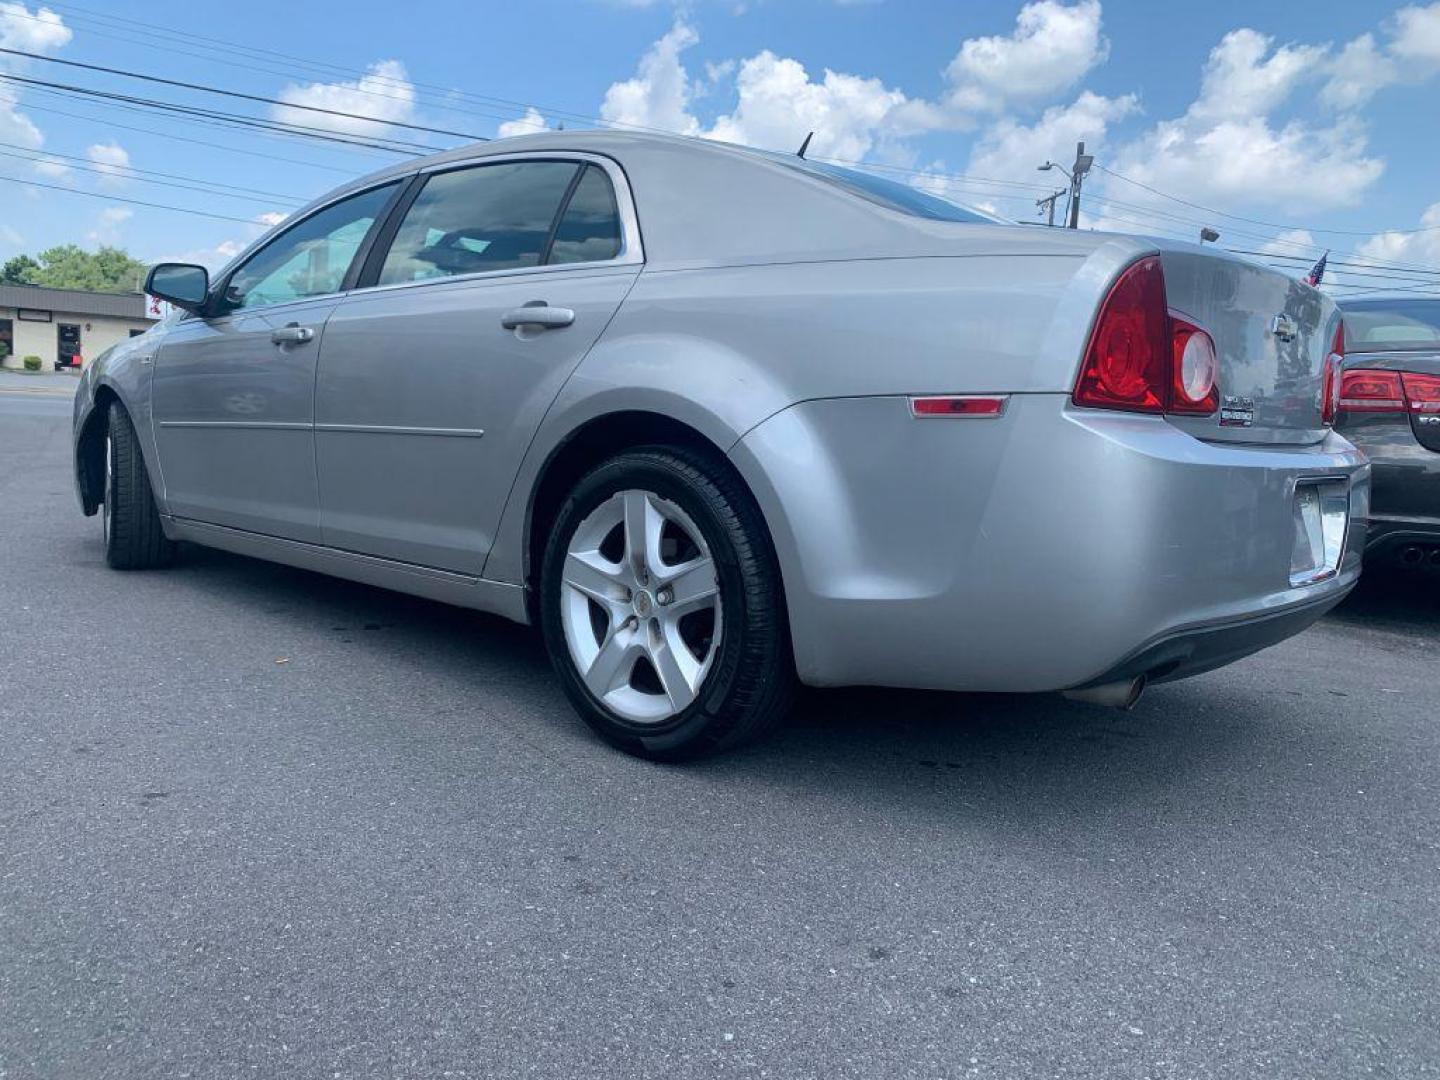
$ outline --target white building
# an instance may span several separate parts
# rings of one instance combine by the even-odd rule
[[[157,321],[160,313],[150,314],[146,296],[140,293],[103,293],[28,285],[0,285],[0,345],[5,345],[3,367],[11,369],[22,368],[25,356],[40,356],[43,370],[50,371],[63,366],[74,366],[98,355],[113,344],[144,332]]]

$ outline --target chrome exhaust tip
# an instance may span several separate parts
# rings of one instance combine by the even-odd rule
[[[1143,674],[1133,678],[1086,688],[1062,691],[1062,696],[1069,700],[1126,710],[1132,709],[1139,701],[1146,687],[1147,677]]]

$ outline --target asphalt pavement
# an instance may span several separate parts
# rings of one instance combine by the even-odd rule
[[[1298,638],[1222,671],[1153,689],[1130,714],[1058,699],[855,691],[811,693],[776,739],[718,760],[682,769],[639,763],[598,744],[570,713],[533,634],[497,619],[200,548],[168,572],[118,574],[104,568],[99,521],[80,516],[69,477],[68,398],[0,385],[0,1080],[205,1077],[1005,1078],[1412,1077],[1440,1075],[1440,586],[1375,576],[1331,617]]]

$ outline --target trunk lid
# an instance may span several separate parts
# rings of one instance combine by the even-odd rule
[[[1253,443],[1306,444],[1323,440],[1328,427],[1322,422],[1322,389],[1326,364],[1341,314],[1332,299],[1294,277],[1239,258],[1198,250],[1161,250],[1169,309],[1206,330],[1214,340],[1219,360],[1220,411],[1209,417],[1171,416],[1171,423],[1205,440]]]

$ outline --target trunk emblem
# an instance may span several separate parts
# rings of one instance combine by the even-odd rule
[[[1220,414],[1220,426],[1252,427],[1254,420],[1254,402],[1253,398],[1230,395],[1225,395],[1222,400]]]
[[[1300,329],[1298,323],[1289,314],[1281,313],[1274,316],[1271,322],[1270,329],[1277,339],[1284,343],[1292,341],[1298,336]]]

